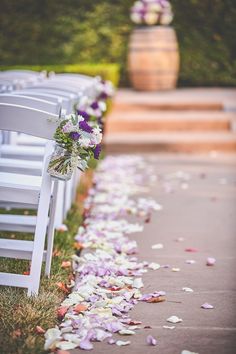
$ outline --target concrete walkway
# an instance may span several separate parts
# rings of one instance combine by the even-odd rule
[[[139,93],[128,90],[119,91],[116,97],[114,107],[108,120],[106,141],[108,153],[148,152],[144,157],[154,168],[158,180],[149,193],[159,203],[163,205],[163,210],[154,215],[150,223],[145,224],[144,232],[130,237],[138,242],[139,259],[166,265],[155,271],[150,271],[142,276],[145,286],[141,293],[149,293],[162,290],[167,293],[165,302],[150,304],[141,301],[131,313],[131,318],[142,322],[141,328],[134,336],[121,339],[131,341],[131,345],[124,347],[110,346],[104,343],[98,343],[93,351],[97,354],[143,353],[180,354],[184,350],[201,354],[236,354],[236,279],[235,275],[236,263],[236,154],[236,137],[234,129],[235,113],[235,90],[205,89],[183,89],[171,92],[155,93]],[[176,324],[174,329],[162,328],[173,325],[166,321],[172,314],[184,320]],[[146,336],[152,334],[159,342],[156,347],[146,346]],[[206,266],[207,257],[213,257],[217,260],[214,266]],[[205,303],[213,305],[214,309],[204,309],[200,307]],[[152,244],[164,244],[162,249],[152,249]],[[184,287],[191,288],[193,292],[182,291]],[[178,152],[178,154],[166,154],[166,152]],[[194,153],[184,155],[183,151]],[[227,151],[232,154],[223,155]]]
[[[208,157],[181,155],[148,155],[144,158],[153,165],[158,179],[149,194],[163,205],[163,210],[154,215],[150,223],[145,224],[144,232],[130,237],[138,242],[139,252],[138,258],[150,262],[156,262],[162,265],[169,265],[169,268],[161,268],[155,271],[150,271],[143,276],[145,286],[141,293],[149,293],[156,290],[167,291],[166,302],[151,304],[140,302],[131,313],[131,319],[142,321],[141,329],[133,336],[122,340],[131,340],[131,345],[124,347],[110,346],[104,343],[97,343],[93,353],[100,354],[117,354],[124,353],[149,354],[153,353],[168,354],[179,354],[184,350],[202,354],[234,354],[236,350],[236,318],[235,314],[236,304],[236,280],[235,276],[236,262],[235,248],[236,244],[235,232],[236,228],[236,158],[232,156],[218,157]],[[164,329],[165,325],[172,325],[165,320],[174,314],[184,321],[176,324],[174,329]],[[147,346],[146,338],[151,333],[158,341],[158,345],[154,347]],[[214,266],[206,266],[207,257],[217,258]],[[151,246],[157,243],[163,243],[163,249],[153,250]],[[213,309],[202,309],[201,305],[207,302],[215,307]],[[194,292],[189,293],[182,291],[183,286],[192,288]],[[185,248],[195,248],[198,252],[186,252]],[[196,264],[187,264],[185,260],[195,260]],[[180,268],[176,273],[171,268]],[[73,350],[75,354],[81,351]]]
[[[170,268],[158,270],[154,273],[150,272],[144,276],[145,287],[144,292],[150,292],[154,290],[163,290],[167,292],[167,301],[163,303],[153,304],[140,303],[132,313],[132,318],[143,320],[143,324],[153,328],[142,330],[136,337],[133,346],[125,349],[125,353],[143,353],[180,354],[184,349],[201,354],[232,354],[236,352],[236,319],[235,315],[236,303],[236,280],[235,276],[236,258],[235,253],[236,239],[235,235],[236,225],[236,177],[235,158],[231,158],[227,161],[223,159],[195,158],[180,156],[166,157],[154,156],[149,158],[155,167],[159,180],[151,193],[163,206],[163,211],[153,218],[150,224],[146,224],[144,235],[137,235],[141,259],[170,265]],[[166,321],[173,314],[183,319],[182,323],[177,324],[175,330],[163,329],[162,325],[169,325]],[[154,348],[145,347],[145,336],[150,333],[159,340],[159,345]],[[175,173],[182,175],[178,170],[190,175],[190,181],[178,182],[178,177],[168,181],[167,175]],[[206,260],[209,256],[216,258],[216,264],[212,267],[206,266]],[[200,307],[205,302],[212,304],[215,308],[211,310],[205,310]],[[162,243],[164,248],[160,250],[152,250],[150,246],[156,243]],[[181,290],[185,286],[193,289],[194,293],[187,293]],[[194,253],[185,252],[185,248],[195,248],[199,251]],[[186,264],[185,260],[195,260],[196,264]],[[180,272],[173,272],[171,267],[180,268]],[[176,242],[177,238],[184,238],[183,242]],[[173,192],[169,191],[172,185]]]

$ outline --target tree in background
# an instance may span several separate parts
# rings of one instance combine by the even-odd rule
[[[0,61],[1,65],[28,64],[55,64],[87,62],[91,63],[104,62],[117,62],[121,64],[124,84],[126,80],[126,62],[128,37],[133,26],[129,18],[129,11],[134,1],[130,0],[56,0],[1,0],[0,28]],[[180,85],[236,85],[236,50],[235,46],[236,38],[235,30],[236,4],[235,0],[171,0],[175,16],[173,24],[176,29],[180,46],[181,62]]]

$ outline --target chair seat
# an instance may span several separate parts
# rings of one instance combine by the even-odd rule
[[[11,239],[6,239],[2,238],[1,240],[0,238],[0,256],[3,257],[19,259],[30,260],[32,259],[32,254],[34,246],[34,241],[19,240]],[[44,261],[46,257],[46,251],[44,251],[44,256],[43,254]]]
[[[0,168],[1,172],[7,172],[14,173],[27,174],[33,175],[40,176],[42,172],[42,168],[43,164],[42,161],[33,161],[16,159],[6,158],[0,158]]]
[[[20,232],[33,233],[35,230],[37,218],[36,216],[15,215],[5,214],[0,214],[0,230],[5,231],[11,231]]]
[[[4,144],[0,146],[0,151],[1,157],[12,158],[18,158],[28,160],[38,161],[42,160],[45,152],[45,148],[43,147],[34,146],[32,147],[26,146],[12,145]]]
[[[31,277],[29,275],[25,275],[8,273],[2,273],[2,272],[0,273],[1,285],[8,286],[15,286],[25,288],[29,287],[29,286],[32,281]]]
[[[26,203],[27,204],[38,204],[38,202],[42,178],[38,176],[32,176],[20,174],[8,173],[0,172],[0,200],[4,202]]]
[[[32,147],[37,146],[45,146],[46,142],[46,140],[41,138],[28,135],[24,134],[18,134],[16,139],[16,143],[20,145],[28,146],[28,145]]]

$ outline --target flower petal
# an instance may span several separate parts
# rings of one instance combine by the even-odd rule
[[[157,341],[153,336],[149,335],[148,335],[146,339],[147,344],[152,346],[156,346],[157,345]]]
[[[178,318],[178,317],[174,315],[170,317],[167,319],[167,322],[174,323],[178,323],[182,322],[182,319]]]
[[[125,346],[131,344],[131,342],[129,341],[124,341],[118,340],[116,343],[117,346]]]
[[[214,306],[208,303],[204,303],[205,304],[201,305],[201,308],[206,309],[214,309]]]

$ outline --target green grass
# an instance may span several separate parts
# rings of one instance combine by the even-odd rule
[[[26,290],[17,288],[4,287],[0,287],[0,354],[36,354],[45,353],[43,348],[44,342],[44,335],[36,333],[36,326],[40,326],[45,329],[55,326],[58,322],[56,311],[65,296],[64,292],[55,284],[59,282],[67,283],[72,269],[62,269],[61,266],[62,261],[69,260],[74,253],[74,237],[78,228],[82,221],[82,204],[91,180],[92,173],[91,169],[83,178],[78,190],[78,203],[72,207],[68,214],[65,224],[68,226],[68,232],[56,232],[54,246],[54,250],[57,250],[57,255],[53,257],[51,275],[50,279],[43,277],[44,266],[42,270],[42,277],[39,296],[29,298],[26,294]],[[28,261],[7,260],[2,258],[0,262],[1,271],[22,273],[28,270]],[[29,234],[21,234],[21,239],[26,239],[33,238]],[[8,233],[8,237],[13,237],[18,238],[17,234],[12,235]]]

